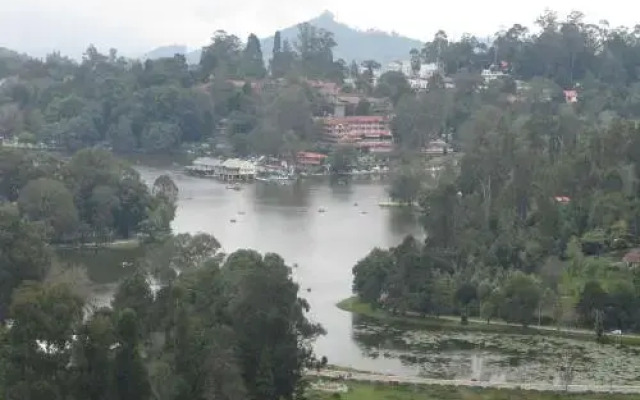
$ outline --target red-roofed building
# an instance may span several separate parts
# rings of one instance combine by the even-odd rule
[[[578,101],[578,94],[576,90],[564,90],[564,94],[566,102],[569,103],[577,103]]]
[[[323,164],[327,157],[327,155],[318,153],[308,152],[299,152],[296,156],[296,160],[299,165],[306,166],[319,166]]]
[[[373,152],[390,152],[393,148],[393,138],[390,127],[390,119],[385,116],[348,116],[350,117],[330,118],[324,119],[324,135],[327,142],[334,144],[348,144]]]

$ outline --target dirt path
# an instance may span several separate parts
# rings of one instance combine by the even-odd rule
[[[538,391],[561,392],[566,390],[575,393],[584,393],[588,392],[605,393],[636,394],[640,394],[640,386],[631,386],[613,385],[609,386],[595,385],[569,385],[566,389],[565,386],[548,384],[512,383],[504,383],[464,380],[449,380],[433,379],[418,377],[385,375],[372,373],[331,370],[320,370],[322,371],[309,370],[306,375],[323,378],[374,383],[401,384],[432,385],[449,386],[464,386],[503,389],[516,389]]]

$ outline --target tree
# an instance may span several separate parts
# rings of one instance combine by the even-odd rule
[[[66,399],[71,390],[71,379],[67,366],[71,358],[72,335],[82,320],[82,301],[71,293],[67,287],[62,285],[47,286],[36,283],[27,283],[15,291],[11,306],[12,327],[9,332],[7,391],[7,399],[32,399],[36,400],[55,399]]]
[[[410,95],[412,93],[412,89],[403,73],[395,71],[389,71],[382,74],[378,80],[374,94],[379,97],[386,97],[390,99],[395,106],[401,98],[406,95]]]
[[[117,123],[110,125],[107,136],[114,150],[120,152],[131,152],[137,148],[137,139],[134,135],[133,128],[133,121],[127,116],[123,116],[118,117]]]
[[[298,297],[298,286],[292,281],[290,268],[285,265],[282,258],[274,254],[268,254],[263,257],[252,251],[240,250],[230,255],[222,269],[225,278],[229,284],[225,285],[225,296],[228,300],[227,314],[230,318],[237,338],[238,358],[250,398],[270,399],[289,398],[295,393],[303,368],[312,365],[313,357],[310,342],[324,331],[320,326],[310,323],[305,315],[308,309],[307,303]]]
[[[222,30],[218,30],[214,34],[211,40],[211,44],[202,49],[200,64],[201,74],[205,79],[209,78],[212,74],[228,77],[238,77],[241,55],[241,44],[239,39],[235,35],[231,35]]]
[[[175,147],[180,140],[183,134],[181,129],[177,124],[164,122],[154,122],[147,125],[142,132],[141,141],[141,147],[146,151],[152,153],[166,151]]]
[[[418,76],[420,72],[421,68],[421,62],[420,53],[417,49],[413,48],[415,49],[411,49],[410,53],[411,59],[411,69],[414,76]]]
[[[540,290],[536,279],[519,271],[511,274],[507,279],[502,290],[504,298],[504,302],[501,308],[501,315],[508,321],[520,322],[526,328],[533,319],[538,304],[540,300]]]
[[[605,292],[597,281],[588,281],[580,294],[580,297],[576,306],[576,310],[585,325],[591,325],[595,327],[597,316],[600,312],[604,312],[607,301],[607,293]]]
[[[357,294],[360,300],[376,307],[384,297],[388,280],[392,270],[395,266],[395,261],[389,252],[375,247],[366,257],[359,261],[353,268],[353,284],[352,288],[353,292]]]
[[[404,166],[401,171],[393,176],[389,190],[390,197],[399,202],[406,205],[410,205],[417,200],[422,184],[422,179],[417,171],[410,167]]]
[[[106,400],[112,398],[114,385],[114,370],[112,352],[112,348],[116,342],[115,331],[111,310],[102,309],[97,311],[79,330],[73,348],[73,390],[76,397],[91,400]]]
[[[242,55],[242,69],[244,77],[259,79],[263,78],[266,74],[263,57],[259,40],[255,34],[250,34],[248,38],[247,43]],[[275,52],[275,45],[274,50]]]
[[[381,64],[374,60],[366,60],[361,63],[361,65],[365,70],[362,76],[369,85],[374,86],[375,76],[375,72],[381,68]]]
[[[137,320],[136,328],[141,335],[148,331],[150,318],[150,313],[153,302],[153,294],[148,284],[146,275],[141,271],[137,271],[125,279],[120,283],[112,301],[112,307],[117,312],[122,312],[129,310],[135,313]]]
[[[118,399],[127,400],[145,400],[150,398],[151,393],[148,374],[143,361],[140,355],[139,342],[139,327],[135,311],[129,309],[125,309],[119,313],[117,321],[116,330],[117,335],[120,346],[117,348],[115,358],[116,391]]]
[[[303,23],[298,25],[298,33],[295,48],[299,58],[299,66],[301,73],[309,78],[325,78],[334,75],[336,68],[342,69],[335,64],[333,57],[333,49],[337,44],[335,41],[333,33],[308,23]]]
[[[165,174],[166,175],[160,175],[154,182],[152,189],[152,195],[156,196],[169,204],[175,207],[178,200],[179,190],[175,183],[171,177]]]
[[[330,154],[327,162],[330,166],[332,174],[341,175],[350,172],[356,160],[357,154],[354,148],[350,147],[341,147],[336,149]]]
[[[455,297],[457,302],[463,307],[461,314],[461,323],[465,326],[468,322],[468,308],[471,302],[477,299],[478,295],[476,286],[470,283],[466,282],[461,284],[457,289],[455,293]]]
[[[32,221],[42,221],[48,229],[52,237],[56,240],[60,240],[73,233],[78,223],[78,214],[73,199],[72,195],[66,187],[60,182],[52,179],[41,178],[30,182],[20,191],[18,202],[21,213]]]
[[[50,265],[50,252],[47,246],[42,227],[37,224],[23,220],[15,207],[8,205],[0,205],[0,312],[0,320],[5,321],[7,317],[7,310],[10,303],[13,290],[25,281],[39,281],[44,278]]]

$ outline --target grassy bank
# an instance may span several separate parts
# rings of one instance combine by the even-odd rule
[[[531,327],[525,328],[521,326],[502,322],[493,322],[489,324],[484,321],[470,318],[468,325],[462,325],[457,317],[450,316],[440,317],[434,317],[428,316],[424,317],[404,315],[394,315],[382,309],[374,309],[369,305],[359,301],[356,296],[342,301],[336,305],[343,310],[391,324],[403,324],[418,328],[433,330],[442,330],[447,329],[463,331],[471,331],[491,333],[502,333],[556,336],[581,340],[594,340],[593,332],[574,330],[560,330],[548,327]],[[623,336],[609,339],[613,342],[630,346],[640,346],[640,335],[624,335]]]
[[[393,386],[378,384],[348,383],[349,390],[347,393],[335,394],[319,392],[309,392],[309,400],[441,400],[561,400],[625,400],[638,399],[640,395],[604,394],[581,394],[555,393],[515,390],[493,389],[486,389],[463,387],[431,386],[398,385]]]

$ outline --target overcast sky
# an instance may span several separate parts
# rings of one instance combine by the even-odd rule
[[[103,52],[114,46],[124,55],[139,55],[160,45],[181,44],[194,48],[204,45],[215,30],[223,29],[244,37],[252,31],[262,37],[271,35],[273,31],[312,18],[325,10],[333,11],[337,20],[362,29],[375,28],[398,33],[423,40],[431,38],[437,29],[443,29],[455,38],[465,32],[485,36],[516,22],[529,25],[548,7],[564,15],[574,9],[582,10],[590,21],[608,20],[612,26],[624,25],[633,26],[640,21],[640,2],[629,0],[555,0],[528,1],[508,0],[479,1],[475,0],[440,1],[410,0],[379,1],[365,0],[86,0],[0,0],[0,46],[39,56],[57,50],[74,57],[79,57],[88,44],[93,43]]]

